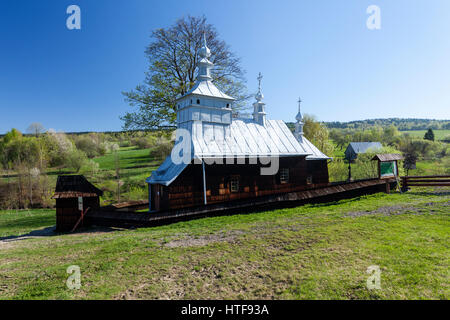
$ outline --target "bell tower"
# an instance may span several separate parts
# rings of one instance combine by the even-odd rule
[[[304,123],[303,122],[303,118],[301,112],[301,102],[302,102],[301,98],[299,98],[298,103],[298,113],[296,116],[295,132],[294,133],[295,138],[301,143],[302,142],[304,133],[303,132],[303,127]]]
[[[253,105],[254,107],[253,117],[254,121],[263,126],[265,126],[266,120],[265,103],[261,101],[264,99],[264,95],[262,94],[261,87],[261,81],[263,77],[260,72],[258,78],[258,82],[259,84],[258,87],[258,91],[255,97],[256,101]]]

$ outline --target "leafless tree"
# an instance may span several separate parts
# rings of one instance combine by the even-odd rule
[[[34,134],[37,138],[41,133],[45,132],[45,128],[44,127],[41,123],[36,122],[31,124],[30,124],[28,128],[27,127],[27,132],[31,134]]]

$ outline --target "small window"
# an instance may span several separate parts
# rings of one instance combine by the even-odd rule
[[[192,105],[193,100],[191,98],[190,102]]]
[[[307,176],[306,183],[308,184],[312,184],[312,180],[313,180],[311,175],[309,176]]]
[[[280,183],[288,183],[289,181],[289,169],[287,168],[281,168],[280,171]]]
[[[197,100],[197,104],[200,104],[200,100],[198,98]]]
[[[230,104],[227,104],[226,107],[229,108]]]
[[[231,192],[239,192],[239,178],[237,177],[232,177],[230,182],[230,186]]]

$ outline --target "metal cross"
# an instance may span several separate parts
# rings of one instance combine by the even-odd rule
[[[261,89],[261,81],[263,77],[260,71],[259,74],[259,75],[257,79],[258,79],[259,83],[259,89]]]

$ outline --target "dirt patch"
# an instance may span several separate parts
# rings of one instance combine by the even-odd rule
[[[202,236],[197,237],[191,236],[186,237],[182,239],[176,239],[169,242],[164,243],[163,246],[169,248],[188,247],[192,247],[205,246],[212,243],[219,242],[234,242],[239,235],[243,233],[241,230],[232,232]]]
[[[412,214],[419,214],[432,213],[433,210],[423,208],[415,206],[393,205],[395,206],[389,206],[381,207],[375,210],[369,211],[354,211],[345,213],[345,217],[357,217],[362,216],[379,214],[389,216],[394,215],[398,215],[407,213]],[[421,205],[428,207],[437,205],[444,206],[450,206],[450,201],[445,203],[437,203],[431,202]]]

